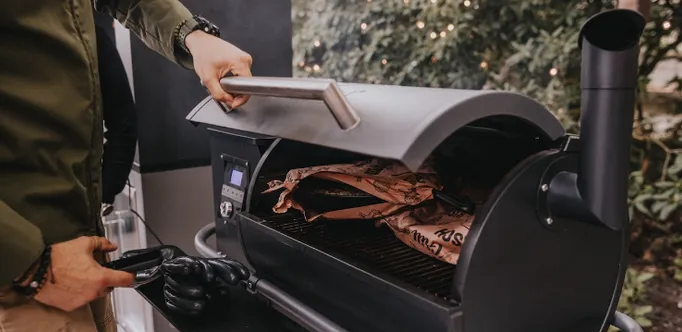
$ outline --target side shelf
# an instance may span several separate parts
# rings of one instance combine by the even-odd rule
[[[249,293],[242,287],[232,287],[229,300],[219,306],[214,306],[200,316],[192,317],[177,315],[168,310],[164,302],[163,291],[163,278],[155,281],[137,288],[137,292],[176,329],[181,332],[277,332],[282,331],[303,332],[301,328],[269,306],[267,302]],[[179,248],[177,255],[186,255]]]

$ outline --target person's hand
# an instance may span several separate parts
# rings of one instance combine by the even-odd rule
[[[38,302],[67,311],[72,311],[79,308],[97,298],[105,295],[112,291],[114,287],[129,287],[134,281],[134,276],[130,273],[108,269],[101,266],[94,258],[93,254],[98,251],[106,253],[117,250],[117,246],[103,237],[87,237],[83,236],[73,240],[52,245],[51,254],[51,265],[48,271],[47,279],[43,287],[34,297]]]
[[[250,69],[252,64],[252,57],[248,54],[228,42],[199,30],[189,33],[185,40],[185,44],[192,54],[193,60],[194,68],[202,83],[209,91],[214,100],[224,103],[231,108],[236,108],[246,103],[249,97],[245,95],[233,96],[224,91],[218,81],[229,74],[248,77],[252,76]]]

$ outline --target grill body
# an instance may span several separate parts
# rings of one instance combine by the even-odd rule
[[[444,142],[438,149],[459,151],[464,162],[437,166],[455,172],[477,172],[483,181],[494,188],[487,202],[478,208],[476,219],[465,241],[460,263],[456,266],[426,256],[400,242],[388,229],[357,220],[344,220],[305,222],[299,213],[274,214],[271,210],[277,195],[260,195],[269,180],[281,178],[286,170],[298,167],[352,161],[366,156],[287,140],[254,137],[247,139],[243,133],[236,136],[229,132],[214,130],[212,136],[216,206],[229,199],[222,194],[226,179],[226,161],[233,157],[249,161],[249,183],[243,207],[227,219],[216,213],[217,246],[220,251],[244,262],[260,277],[268,280],[349,331],[600,331],[606,328],[612,305],[620,289],[626,243],[625,230],[617,231],[582,221],[558,218],[548,225],[539,202],[543,200],[542,184],[555,171],[576,171],[579,154],[577,137],[553,140],[539,139],[531,132],[514,140],[482,134],[468,127]],[[474,151],[485,150],[487,153],[464,153],[456,147],[472,144],[472,138],[479,142]]]
[[[207,98],[187,116],[191,122],[208,126],[210,130],[218,250],[247,264],[256,277],[249,280],[246,287],[266,295],[277,309],[313,331],[391,332],[396,331],[489,332],[606,331],[613,316],[625,273],[629,229],[627,219],[627,171],[636,79],[638,40],[645,24],[640,14],[625,10],[612,10],[595,15],[582,28],[580,42],[583,54],[581,137],[567,135],[555,117],[539,103],[516,93],[337,83],[332,81],[282,78],[225,78],[220,81],[227,92],[252,94],[248,105],[231,111]],[[268,180],[283,179],[289,169],[378,158],[399,162],[414,172],[429,156],[434,157],[436,170],[444,182],[458,177],[489,194],[478,208],[456,266],[430,259],[397,240],[386,228],[376,228],[371,221],[340,220],[306,223],[297,212],[276,215],[271,211],[278,195],[264,194]]]

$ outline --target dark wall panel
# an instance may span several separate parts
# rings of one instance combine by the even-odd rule
[[[209,94],[200,84],[198,77],[193,71],[188,71],[166,60],[156,53],[150,50],[134,36],[131,41],[135,95],[138,111],[140,168],[142,173],[210,165],[208,137],[205,129],[195,127],[185,120],[186,116],[196,104]],[[184,0],[183,3],[194,13],[203,16],[217,24],[221,30],[221,37],[252,55],[254,62],[252,70],[253,74],[259,76],[277,76],[284,77],[292,75],[291,14],[291,0],[264,1],[252,0]]]

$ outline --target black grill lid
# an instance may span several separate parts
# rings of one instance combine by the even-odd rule
[[[408,168],[415,171],[440,143],[458,129],[476,120],[495,115],[512,115],[534,125],[549,139],[554,140],[566,134],[558,120],[544,107],[526,96],[510,92],[445,89],[347,83],[338,84],[331,80],[311,79],[254,77],[250,78],[231,77],[220,80],[225,91],[252,95],[250,101],[243,107],[229,111],[207,96],[186,118],[196,124],[201,124],[287,139],[389,159],[401,161]]]

